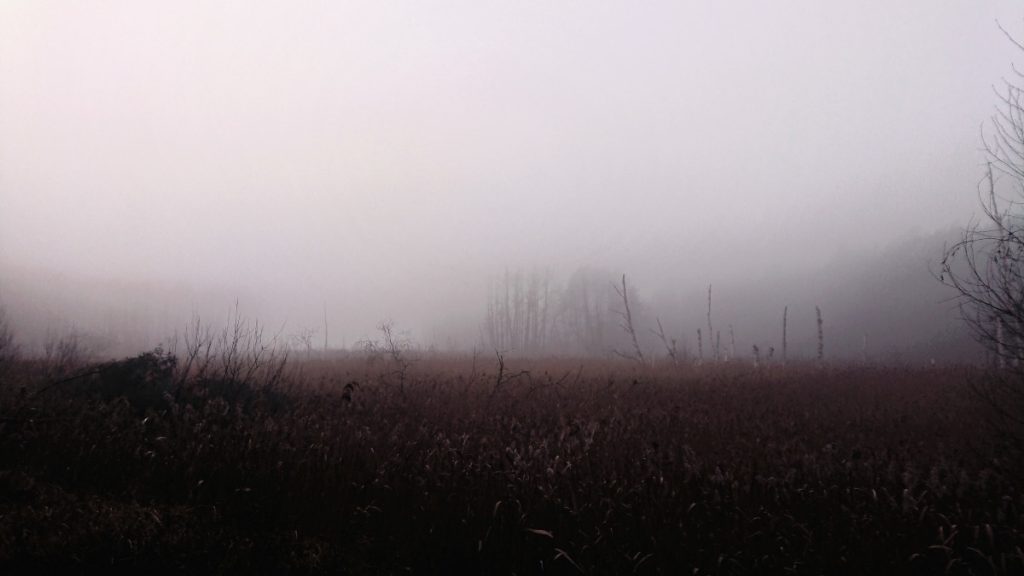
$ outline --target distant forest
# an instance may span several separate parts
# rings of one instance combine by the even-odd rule
[[[401,317],[391,318],[415,346],[456,351],[495,350],[508,355],[558,355],[610,357],[631,349],[630,337],[621,327],[622,300],[616,290],[625,272],[633,320],[641,350],[651,358],[667,355],[667,347],[674,346],[680,358],[694,360],[753,359],[755,345],[764,357],[781,354],[783,313],[787,313],[789,358],[814,358],[817,345],[815,308],[822,309],[825,355],[829,360],[878,363],[959,363],[984,361],[984,354],[965,329],[950,290],[935,279],[933,272],[945,246],[957,240],[959,232],[952,229],[927,235],[910,236],[876,253],[843,255],[825,268],[794,277],[788,275],[719,283],[698,273],[684,286],[644,286],[626,272],[591,266],[568,271],[541,268],[500,270],[492,275],[479,299],[465,302],[464,310],[436,312],[463,320],[442,331],[410,325]],[[131,355],[161,344],[186,325],[194,312],[213,325],[238,297],[229,291],[180,286],[173,288],[136,283],[89,280],[44,271],[14,269],[0,281],[0,298],[26,350],[41,349],[46,340],[71,331],[97,356]],[[284,325],[281,341],[289,346],[324,346],[321,328],[304,327],[287,318],[256,318],[274,329]],[[351,348],[359,337],[336,338],[328,345],[333,349]],[[345,319],[334,318],[331,335],[346,334]],[[373,334],[375,326],[359,327],[360,332]]]

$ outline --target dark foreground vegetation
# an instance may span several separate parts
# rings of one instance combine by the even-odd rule
[[[986,425],[985,409],[974,402],[966,383],[980,375],[954,370],[719,365],[636,369],[624,363],[506,360],[501,372],[495,359],[424,357],[414,363],[386,355],[282,362],[279,358],[223,354],[208,364],[158,351],[125,361],[88,366],[65,361],[11,360],[0,375],[0,573],[174,573],[783,574],[1024,574],[1024,501],[1016,460]]]

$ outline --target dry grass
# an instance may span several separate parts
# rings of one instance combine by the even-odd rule
[[[214,572],[721,574],[1024,574],[1024,510],[1018,468],[989,433],[967,391],[968,372],[897,369],[825,369],[796,365],[758,370],[738,365],[643,369],[612,361],[507,360],[506,371],[520,376],[500,382],[493,358],[425,355],[406,368],[400,383],[391,367],[356,357],[309,360],[278,373],[274,380],[234,381],[217,372],[184,378],[167,356],[152,354],[117,369],[50,388],[36,376],[45,368],[21,360],[8,372],[0,389],[0,567],[6,573],[43,571]]]

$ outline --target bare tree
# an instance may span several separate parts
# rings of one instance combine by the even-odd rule
[[[291,336],[296,346],[301,350],[305,351],[307,360],[311,359],[313,350],[313,338],[317,333],[317,329],[313,328],[303,328]]]
[[[398,377],[400,390],[404,393],[407,377],[407,373],[413,361],[410,357],[410,352],[412,348],[412,343],[408,336],[398,334],[395,330],[393,321],[388,320],[381,323],[378,328],[382,333],[384,339],[383,343],[384,349],[392,363],[393,369],[392,374]]]
[[[15,342],[13,333],[11,329],[7,318],[5,309],[0,305],[0,376],[2,376],[11,363],[19,356],[19,347]]]
[[[1013,67],[1013,74],[994,90],[997,97],[996,112],[982,130],[983,149],[987,158],[986,170],[978,188],[982,216],[967,225],[959,241],[946,249],[938,274],[939,280],[955,290],[962,317],[977,339],[995,360],[994,370],[974,384],[975,390],[996,414],[995,425],[1024,450],[1024,209],[1024,73]],[[1000,27],[1009,40],[1024,53],[1024,46]]]
[[[184,330],[181,360],[175,364],[174,377],[176,394],[180,394],[190,383],[203,382],[227,382],[240,386],[274,386],[282,380],[288,360],[288,351],[280,340],[280,334],[274,334],[268,341],[264,336],[264,327],[257,322],[250,323],[242,317],[236,303],[233,313],[229,314],[228,324],[217,332],[203,322],[198,314],[194,314]],[[170,355],[178,357],[177,336]]]
[[[46,377],[52,380],[66,377],[88,363],[92,353],[84,343],[83,334],[73,328],[63,332],[51,327],[47,331],[43,344],[43,360],[47,372]]]
[[[678,356],[677,343],[675,338],[669,339],[665,333],[660,318],[655,319],[658,327],[657,331],[651,330],[659,339],[665,347],[668,356],[672,362],[673,366],[678,366],[679,361]]]
[[[632,313],[630,308],[625,274],[623,274],[621,280],[621,289],[617,286],[613,285],[616,292],[622,300],[623,306],[623,310],[617,312],[621,317],[621,321],[620,325],[630,338],[633,348],[632,353],[626,353],[616,350],[616,354],[628,359],[635,361],[641,364],[645,362],[644,356],[638,342],[637,334],[634,326]]]
[[[615,348],[611,331],[612,319],[617,300],[621,300],[615,289],[615,283],[609,280],[613,277],[605,271],[599,269],[579,268],[570,276],[558,299],[558,305],[552,323],[557,325],[566,339],[564,343],[577,352],[589,355],[605,355]]]
[[[498,371],[496,376],[495,383],[489,398],[492,399],[499,391],[504,383],[523,377],[530,378],[530,371],[524,370],[511,374],[507,374],[504,356],[499,352],[495,351],[498,364]]]
[[[550,274],[546,271],[542,273],[534,271],[525,277],[520,270],[511,275],[507,270],[499,285],[492,281],[484,329],[490,346],[497,350],[514,350],[521,353],[534,353],[542,351],[548,339],[550,327],[548,314],[550,293]]]
[[[384,320],[377,327],[384,340],[364,339],[357,343],[366,356],[367,362],[371,365],[375,364],[380,360],[384,360],[384,370],[381,375],[383,381],[387,383],[393,377],[398,379],[399,390],[403,395],[406,390],[406,383],[408,379],[408,371],[418,359],[414,357],[414,345],[407,333],[399,333],[392,320]]]

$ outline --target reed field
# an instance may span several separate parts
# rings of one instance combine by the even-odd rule
[[[238,348],[172,354],[159,350],[117,362],[8,359],[0,377],[0,572],[19,573],[662,574],[1024,574],[1024,498],[1019,455],[994,431],[969,386],[986,376],[977,369],[912,368],[735,362],[638,365],[624,360],[532,359],[422,353],[413,359],[366,353],[288,357]]]

